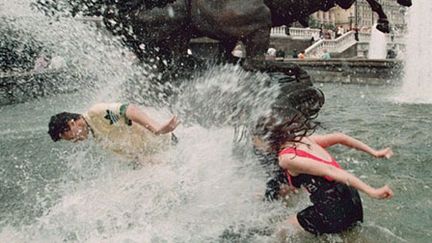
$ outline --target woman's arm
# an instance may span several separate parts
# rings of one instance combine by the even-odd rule
[[[161,125],[149,116],[137,106],[132,104],[131,104],[127,106],[126,113],[125,112],[126,117],[134,122],[135,122],[146,128],[152,132],[157,135],[161,134],[165,134],[171,132],[176,128],[179,123],[177,120],[176,116],[174,116],[167,122],[163,125]]]
[[[392,149],[388,148],[379,150],[375,150],[366,144],[354,138],[342,133],[331,133],[333,134],[321,135],[313,135],[308,138],[314,141],[321,146],[325,148],[337,144],[341,144],[346,146],[352,148],[368,153],[373,156],[380,158],[382,157],[389,158],[393,155]]]
[[[365,193],[373,198],[382,199],[387,199],[392,197],[393,193],[391,189],[386,185],[380,188],[374,188],[365,183],[358,178],[352,174],[342,169],[323,163],[318,163],[312,160],[307,158],[297,157],[293,158],[285,155],[280,157],[279,165],[283,168],[288,170],[291,174],[306,174],[318,176],[328,176],[332,178],[337,181],[353,187]]]

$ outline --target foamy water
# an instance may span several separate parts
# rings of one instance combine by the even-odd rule
[[[432,40],[432,30],[431,26],[432,22],[430,15],[432,11],[432,2],[427,0],[419,0],[413,2],[413,6],[408,10],[408,33],[406,36],[406,50],[404,63],[405,67],[405,74],[402,87],[396,98],[397,102],[410,103],[432,103],[432,64],[431,60],[432,54],[431,46]]]
[[[150,80],[154,76],[144,67],[130,62],[122,53],[126,51],[116,39],[82,23],[65,17],[55,21],[31,10],[25,1],[12,1],[0,0],[0,6],[20,10],[13,15],[22,17],[13,27],[35,34],[36,38],[53,46],[53,50],[64,57],[69,68],[86,82],[91,78],[93,85],[82,84],[79,92],[43,98],[31,102],[0,107],[1,146],[2,160],[0,171],[2,187],[0,242],[206,242],[243,240],[247,242],[271,242],[275,240],[273,229],[289,216],[306,207],[309,203],[306,195],[284,202],[264,202],[262,196],[267,178],[264,171],[249,150],[248,145],[239,147],[234,141],[234,125],[253,124],[255,117],[267,110],[277,93],[277,89],[268,87],[268,76],[260,73],[247,73],[238,67],[229,65],[211,67],[195,79],[185,80],[178,93],[169,100],[158,103],[150,112],[158,120],[162,121],[171,114],[178,114],[183,123],[175,132],[180,141],[178,145],[156,155],[152,163],[145,163],[141,168],[134,168],[129,161],[116,157],[89,141],[83,144],[53,143],[46,133],[47,122],[52,114],[62,111],[82,112],[91,104],[98,101],[131,101],[141,104],[151,103],[155,100],[154,85]],[[384,89],[379,92],[353,86],[324,86],[328,102],[320,115],[329,130],[342,130],[361,137],[378,146],[391,145],[399,149],[400,156],[391,161],[377,161],[350,151],[344,152],[340,161],[352,172],[376,186],[389,182],[398,195],[398,199],[385,203],[368,199],[363,195],[366,216],[364,227],[347,236],[323,237],[330,242],[373,240],[399,242],[407,238],[421,241],[431,235],[425,217],[430,205],[427,193],[431,185],[424,173],[429,174],[425,163],[429,158],[428,121],[418,122],[428,116],[428,107],[405,108],[384,101],[379,97],[388,95]],[[324,239],[300,234],[287,241],[315,241]],[[408,141],[423,139],[415,149]],[[415,184],[405,171],[411,171],[418,180]],[[422,110],[426,117],[420,117],[415,111]],[[401,133],[396,133],[393,128],[404,127]],[[415,211],[409,211],[414,203],[418,204]],[[415,226],[416,231],[409,230],[407,224]],[[0,11],[10,19],[11,13]]]
[[[371,34],[371,39],[370,41],[368,55],[368,59],[384,59],[386,58],[387,50],[387,40],[385,34],[376,29],[376,24],[372,27]]]
[[[118,165],[119,161],[107,159],[103,156],[92,158],[84,151],[78,151],[70,158],[71,168],[74,174],[86,173],[97,168],[88,168],[82,164],[91,163],[95,164],[104,163],[93,176],[76,182],[68,181],[63,187],[64,193],[56,204],[30,225],[18,229],[6,228],[0,235],[0,239],[9,239],[15,242],[56,242],[66,240],[92,242],[115,242],[127,240],[134,242],[172,241],[183,242],[192,240],[194,242],[216,239],[230,226],[239,227],[239,224],[264,228],[269,225],[269,219],[280,213],[281,205],[264,203],[260,195],[264,189],[265,176],[254,160],[243,161],[234,158],[232,147],[232,129],[215,129],[210,131],[198,126],[181,128],[176,132],[181,141],[177,147],[158,156],[159,163],[146,165],[135,171],[129,167]]]
[[[160,121],[171,113],[178,114],[184,124],[175,131],[181,142],[175,147],[155,156],[153,163],[144,165],[139,169],[133,169],[129,161],[118,158],[94,145],[90,141],[83,144],[52,143],[44,131],[46,122],[50,115],[65,110],[82,113],[92,103],[100,101],[127,101],[128,97],[133,96],[134,102],[146,104],[155,99],[154,85],[150,80],[153,76],[139,65],[134,64],[124,56],[126,51],[114,37],[84,23],[65,17],[56,21],[33,11],[26,1],[2,2],[2,6],[20,10],[2,13],[10,22],[9,28],[27,33],[32,33],[35,39],[48,46],[57,55],[65,59],[67,70],[72,70],[78,74],[76,82],[80,82],[80,91],[74,94],[65,94],[35,102],[32,109],[26,104],[21,104],[16,107],[28,112],[22,113],[28,118],[33,116],[34,122],[21,118],[24,123],[1,133],[15,141],[30,129],[43,148],[36,149],[36,144],[30,140],[13,149],[27,148],[29,154],[39,153],[25,159],[25,165],[7,169],[19,174],[17,194],[35,201],[24,201],[15,218],[5,218],[0,235],[1,242],[52,242],[65,241],[92,242],[109,242],[128,241],[143,242],[166,241],[170,242],[203,241],[218,239],[224,231],[230,229],[235,232],[238,227],[246,231],[253,226],[263,230],[271,224],[269,218],[289,212],[279,204],[264,203],[261,195],[265,187],[266,175],[253,158],[241,158],[233,148],[233,121],[240,113],[256,111],[252,114],[242,115],[244,122],[257,115],[269,105],[278,93],[271,89],[265,90],[266,75],[252,75],[234,66],[212,67],[196,80],[189,80],[183,85],[181,93],[173,98],[171,112],[162,101],[158,103],[159,109],[149,109],[153,116]],[[53,166],[61,172],[54,173],[43,169],[39,172],[32,171],[36,164]],[[8,153],[6,157],[18,164],[23,163],[19,156]],[[38,181],[35,177],[39,174],[48,179]],[[256,97],[266,97],[267,101],[258,101]],[[131,95],[125,90],[139,90]],[[30,215],[24,211],[38,210]],[[30,188],[37,188],[34,194]]]

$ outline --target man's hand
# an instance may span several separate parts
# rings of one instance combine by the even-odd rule
[[[178,121],[176,116],[173,116],[168,122],[159,129],[158,134],[165,134],[173,131],[180,123],[180,121]]]
[[[157,135],[164,134],[171,132],[181,123],[178,121],[176,116],[173,116],[166,124],[162,125],[156,121],[143,111],[138,107],[138,106],[131,104],[127,107],[126,113],[126,117],[142,126],[146,128],[153,133]]]

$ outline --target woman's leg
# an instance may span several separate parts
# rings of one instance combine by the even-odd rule
[[[291,215],[285,222],[296,230],[299,231],[303,230],[303,229],[299,223],[297,217],[297,215]]]

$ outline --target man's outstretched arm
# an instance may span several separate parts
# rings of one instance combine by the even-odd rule
[[[172,116],[167,122],[161,125],[147,114],[143,111],[137,106],[133,104],[129,104],[127,108],[125,113],[126,117],[132,121],[137,123],[151,131],[153,133],[157,135],[161,134],[165,134],[171,132],[178,126],[180,122],[178,121],[176,116]]]

